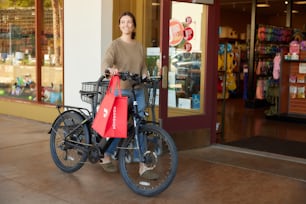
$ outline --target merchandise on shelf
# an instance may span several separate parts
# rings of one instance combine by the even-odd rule
[[[255,47],[255,57],[254,66],[255,78],[256,86],[255,99],[268,101],[270,103],[268,99],[271,93],[270,89],[275,89],[278,85],[278,81],[280,73],[280,62],[281,60],[280,53],[287,52],[288,48],[288,44],[292,38],[292,29],[288,28],[279,27],[266,25],[259,25],[257,29],[257,39]]]
[[[238,96],[240,93],[240,80],[242,71],[242,67],[243,63],[241,63],[246,57],[246,46],[243,46],[244,41],[235,40],[227,38],[221,38],[220,41],[218,53],[218,83],[219,81],[218,90],[218,99],[224,98],[228,98],[230,96]],[[225,86],[223,90],[223,85]],[[239,44],[242,42],[243,44]]]

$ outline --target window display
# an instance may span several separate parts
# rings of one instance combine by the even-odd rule
[[[37,11],[34,1],[26,2],[5,0],[0,9],[0,27],[1,31],[0,40],[1,45],[0,50],[0,97],[11,98],[21,100],[42,102],[51,103],[62,103],[63,68],[62,65],[62,42],[61,38],[62,28],[62,2],[58,1],[43,1],[43,5],[44,9]],[[43,14],[43,19],[38,20],[43,23],[41,34],[41,45],[36,45],[36,17]],[[37,56],[41,59],[36,60]]]

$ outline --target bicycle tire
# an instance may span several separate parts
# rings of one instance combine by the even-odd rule
[[[89,144],[90,140],[88,127],[83,123],[79,128],[75,129],[77,126],[81,124],[84,118],[81,114],[75,111],[65,111],[59,115],[53,124],[50,135],[50,149],[52,158],[57,167],[63,171],[67,173],[71,173],[76,171],[80,169],[84,164],[87,159],[87,153],[81,150],[81,148],[71,146],[68,142],[66,142],[67,139],[75,141],[75,142]],[[66,135],[70,134],[73,129],[74,131],[70,136],[66,137]]]
[[[139,162],[135,161],[135,150],[132,146],[134,140],[128,139],[124,142],[122,147],[119,152],[119,167],[121,175],[123,179],[129,188],[136,193],[140,195],[149,197],[154,196],[159,194],[169,187],[175,177],[178,164],[177,150],[174,142],[170,135],[166,131],[160,127],[152,124],[146,124],[141,127],[139,133],[145,135],[146,143],[146,154],[149,158],[146,163],[147,167],[153,168],[151,169],[160,176],[157,180],[151,180],[143,178],[139,174]],[[133,162],[129,159],[129,160],[126,159],[127,157],[132,158]],[[155,149],[158,147],[162,149]],[[157,142],[159,145],[157,146]]]

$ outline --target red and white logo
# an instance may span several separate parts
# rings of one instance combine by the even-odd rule
[[[184,49],[188,52],[190,52],[192,49],[192,44],[188,42],[187,41],[184,45]]]
[[[192,39],[194,35],[193,29],[189,27],[186,27],[184,30],[184,39],[188,41]]]
[[[184,32],[183,34],[184,28],[182,24],[182,23],[176,20],[170,20],[169,29],[169,45],[171,46],[175,46],[181,43],[184,37]]]

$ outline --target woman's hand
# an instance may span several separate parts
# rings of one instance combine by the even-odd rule
[[[109,73],[111,76],[119,74],[118,73],[118,69],[116,68],[108,68]]]
[[[149,79],[150,78],[149,75],[143,74],[141,79],[144,80],[145,79]]]

